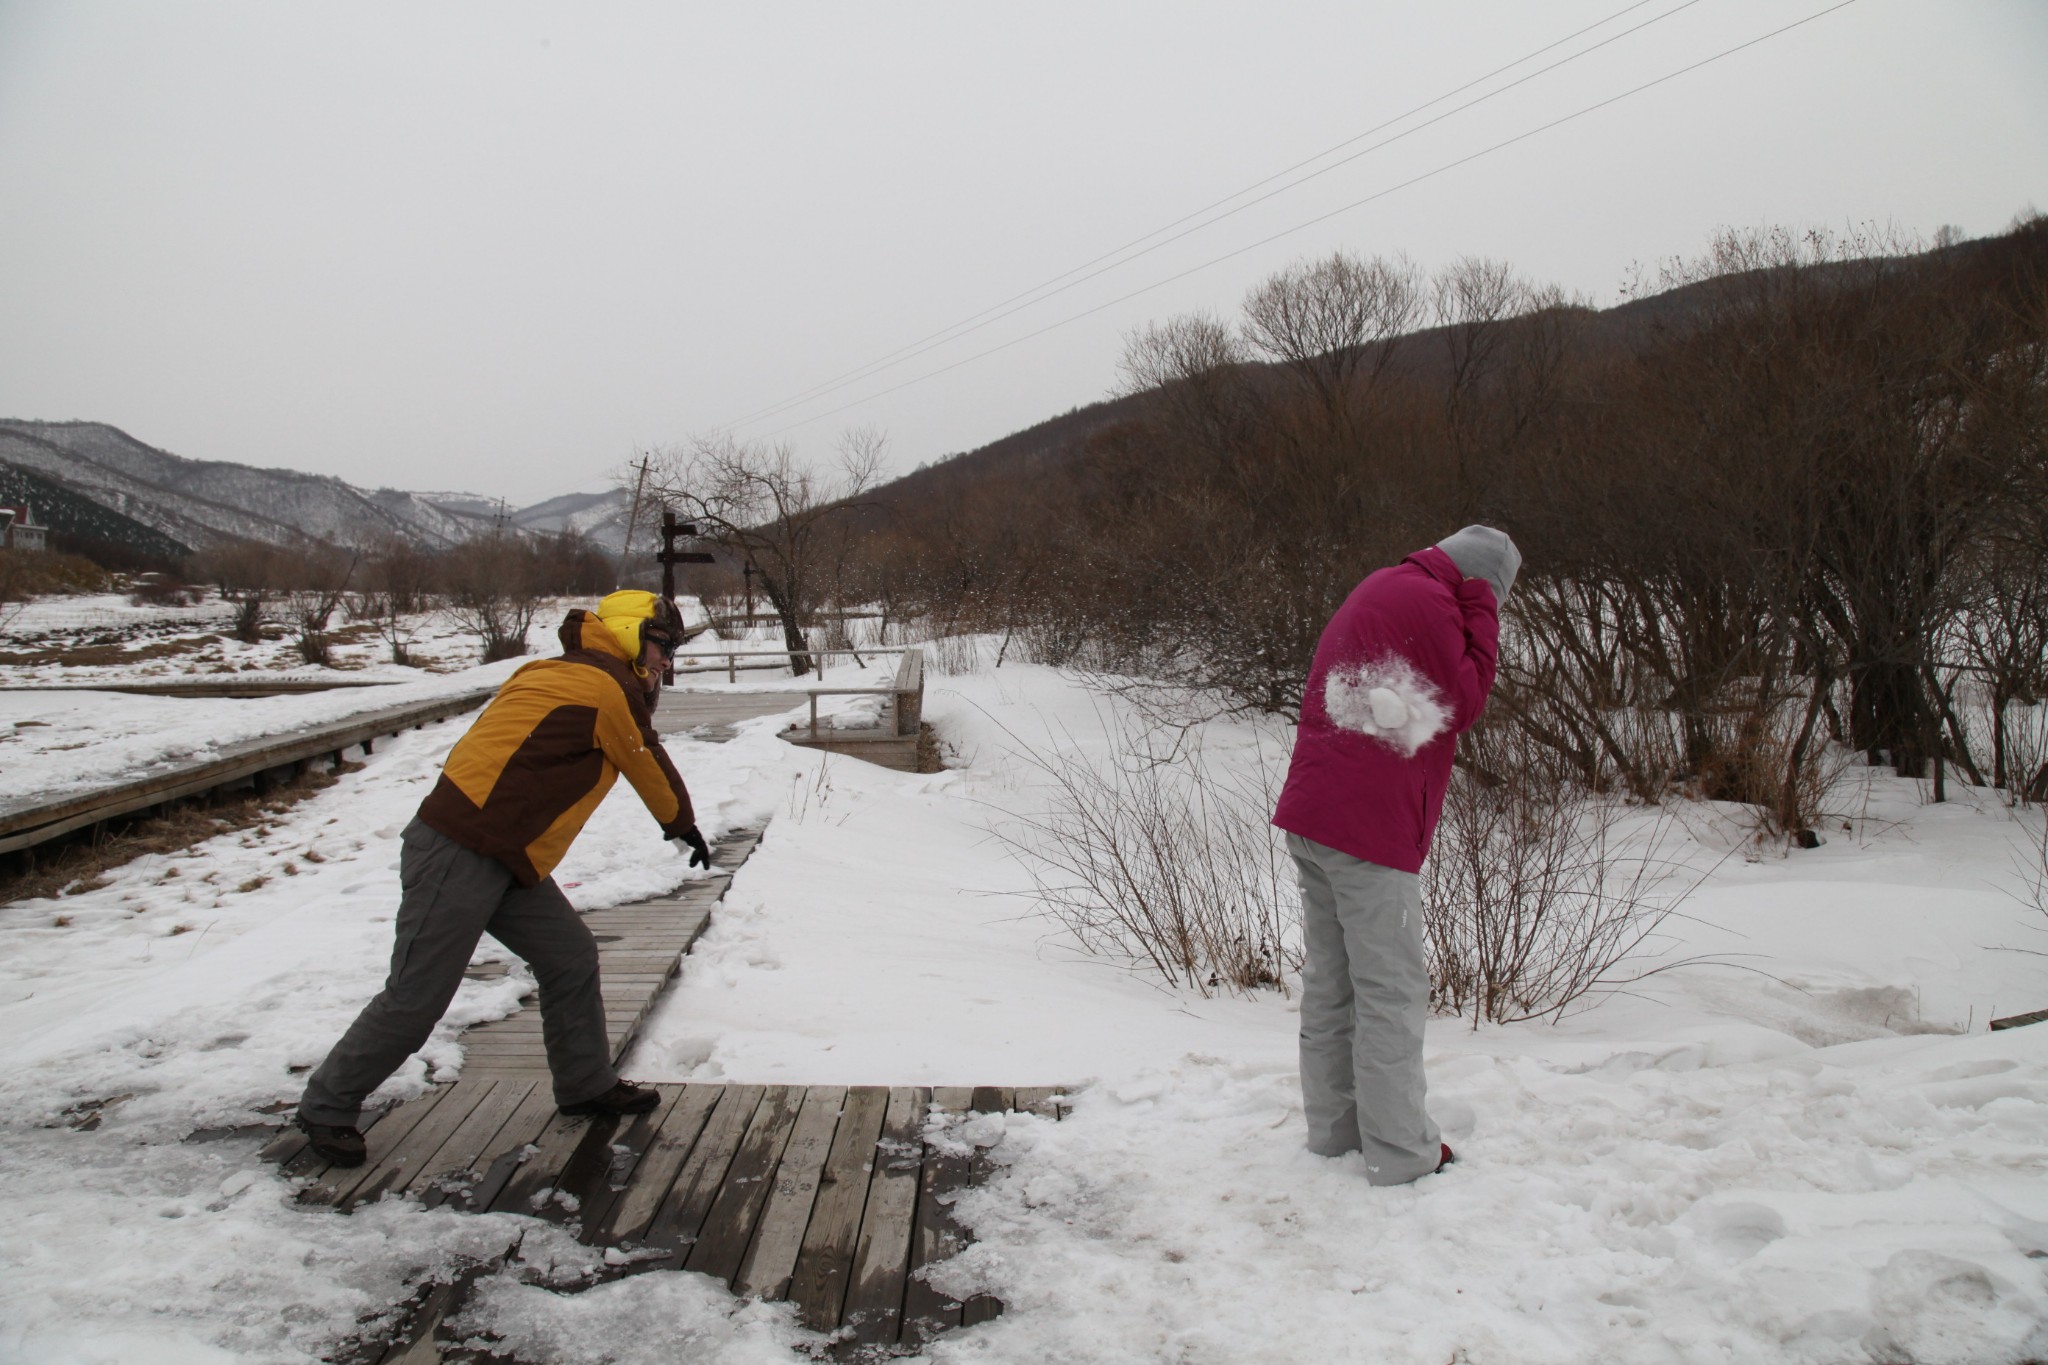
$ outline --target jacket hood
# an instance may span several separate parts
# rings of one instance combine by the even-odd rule
[[[567,613],[557,635],[565,652],[585,651],[604,655],[630,665],[637,662],[637,656],[630,653],[614,632],[593,612],[583,609],[573,609]]]
[[[1432,546],[1408,555],[1403,562],[1415,564],[1437,579],[1455,589],[1465,576],[1451,556],[1437,546]]]
[[[1494,528],[1475,524],[1464,528],[1439,542],[1436,547],[1446,553],[1455,563],[1463,576],[1484,579],[1492,587],[1497,603],[1504,606],[1512,589],[1522,561],[1520,551],[1508,535]]]

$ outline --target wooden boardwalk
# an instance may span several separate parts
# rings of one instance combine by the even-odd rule
[[[792,712],[807,706],[806,694],[796,691],[732,692],[695,692],[666,688],[658,700],[654,726],[662,735],[679,734],[709,742],[724,742],[734,737],[736,724],[749,719]]]
[[[315,1158],[296,1129],[274,1140],[263,1153],[301,1183],[301,1200],[346,1210],[385,1197],[410,1197],[430,1206],[522,1214],[572,1226],[587,1244],[621,1249],[617,1274],[679,1268],[713,1275],[741,1295],[794,1302],[804,1326],[839,1335],[833,1349],[840,1358],[864,1358],[920,1345],[946,1329],[985,1321],[1002,1311],[994,1298],[948,1299],[917,1276],[921,1268],[954,1255],[967,1240],[949,1213],[953,1198],[993,1170],[988,1150],[925,1131],[933,1116],[1020,1111],[1056,1119],[1066,1112],[1061,1092],[1050,1088],[686,1084],[657,1086],[662,1102],[650,1114],[614,1119],[568,1118],[555,1110],[535,1008],[474,1028],[463,1034],[466,1056],[460,1080],[364,1120],[369,1159],[359,1168],[339,1169]],[[614,1059],[622,1057],[761,833],[741,830],[722,840],[713,856],[714,873],[671,896],[583,915],[598,938]],[[460,1296],[446,1288],[419,1313],[385,1360],[439,1359],[432,1334]]]
[[[988,1147],[924,1140],[931,1116],[1016,1111],[1058,1119],[1065,1108],[1053,1089],[686,1084],[659,1086],[662,1102],[652,1113],[615,1120],[570,1119],[556,1114],[544,1075],[465,1077],[388,1113],[367,1131],[372,1159],[350,1171],[284,1152],[286,1172],[305,1179],[301,1199],[346,1210],[373,1199],[403,1195],[433,1206],[529,1215],[574,1227],[581,1241],[625,1252],[616,1274],[682,1269],[713,1276],[741,1295],[794,1303],[802,1325],[838,1336],[840,1358],[863,1358],[923,1344],[945,1330],[993,1319],[1003,1308],[992,1296],[952,1299],[927,1285],[917,1271],[954,1255],[968,1240],[950,1214],[953,1199],[993,1170]],[[434,1323],[416,1323],[410,1340],[431,1334]]]

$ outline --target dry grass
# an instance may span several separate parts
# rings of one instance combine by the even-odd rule
[[[124,829],[94,841],[82,840],[16,854],[0,872],[0,904],[87,892],[109,884],[109,872],[139,856],[179,852],[218,835],[260,826],[335,783],[340,775],[360,770],[361,763],[344,763],[333,769],[312,769],[261,796],[245,792],[204,805],[181,805],[164,814],[137,820]],[[175,866],[165,871],[165,879],[179,875]],[[245,883],[239,890],[254,890],[257,886]]]
[[[1097,761],[1071,740],[1036,747],[1010,734],[1014,754],[1046,779],[1052,801],[1041,815],[1006,815],[989,830],[1031,873],[1044,912],[1063,925],[1084,951],[1144,970],[1207,996],[1287,989],[1302,965],[1293,866],[1268,821],[1283,765],[1262,752],[1242,766],[1208,761],[1201,751],[1199,730],[1108,712],[1101,718],[1109,755]]]
[[[94,643],[59,646],[22,652],[0,652],[0,665],[27,666],[54,664],[64,666],[110,666],[174,658],[199,652],[222,638],[215,633],[153,642],[132,648],[118,643]]]

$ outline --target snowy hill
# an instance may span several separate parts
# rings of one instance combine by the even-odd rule
[[[616,552],[623,544],[625,524],[630,508],[630,496],[622,490],[613,489],[602,493],[576,493],[553,498],[513,513],[512,524],[537,533],[554,534],[566,531],[582,535],[604,548]]]
[[[592,534],[600,543],[616,546],[623,530],[624,502],[617,492],[568,495],[516,513],[496,499],[469,492],[416,492],[393,489],[364,490],[333,476],[182,457],[148,444],[106,423],[0,419],[0,461],[194,550],[238,538],[288,546],[314,539],[345,545],[364,545],[394,537],[437,550],[487,531],[501,522],[545,533],[568,529]]]

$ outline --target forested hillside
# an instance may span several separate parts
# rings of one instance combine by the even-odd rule
[[[1013,634],[1032,657],[1191,685],[1246,708],[1292,714],[1323,622],[1362,575],[1475,520],[1510,530],[1526,553],[1523,586],[1513,595],[1495,716],[1556,771],[1651,798],[1673,782],[1766,807],[1790,828],[1804,820],[1823,737],[1917,775],[1938,752],[1983,781],[2048,783],[2048,770],[2016,772],[2003,727],[2007,703],[2048,695],[2048,222],[2035,218],[1999,237],[1923,251],[1893,240],[1759,232],[1725,236],[1703,259],[1669,264],[1639,300],[1596,313],[1493,262],[1467,260],[1428,278],[1406,261],[1339,256],[1290,268],[1249,292],[1236,319],[1195,314],[1161,321],[1131,340],[1123,396],[882,488],[863,524],[868,595]]]

